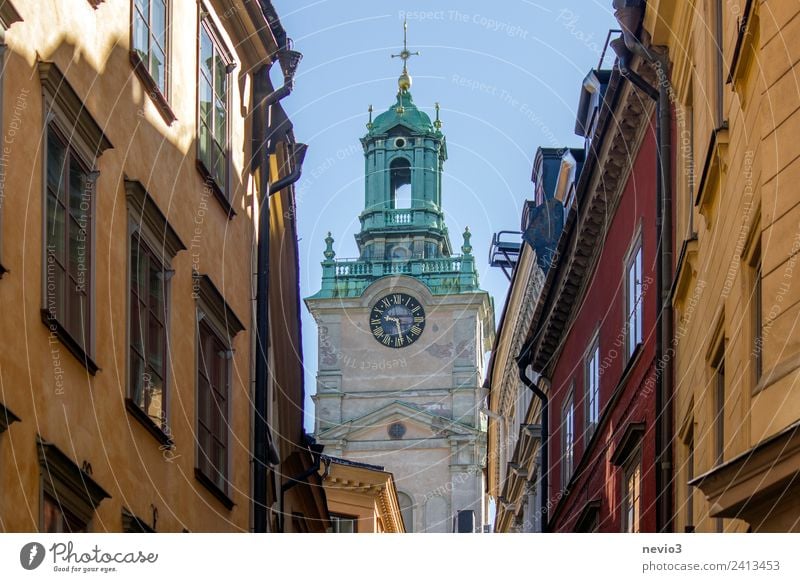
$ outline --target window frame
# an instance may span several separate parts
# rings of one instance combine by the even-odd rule
[[[198,308],[196,353],[197,362],[195,433],[197,435],[195,469],[198,479],[214,492],[216,490],[230,500],[231,453],[230,455],[231,433],[230,419],[231,415],[231,399],[232,367],[230,363],[233,357],[225,359],[223,374],[225,385],[224,389],[225,407],[223,416],[220,420],[223,425],[221,434],[223,438],[224,454],[222,481],[222,486],[209,472],[218,471],[208,451],[204,449],[200,438],[201,424],[201,402],[203,397],[200,392],[202,371],[204,364],[203,351],[206,347],[203,342],[204,333],[224,349],[228,346],[226,351],[232,351],[232,346],[226,341],[213,324],[206,320],[206,314]],[[209,433],[209,437],[216,440],[221,440],[218,435],[214,433],[213,426],[203,427]],[[213,390],[211,383],[213,378],[207,378],[209,389]],[[209,397],[208,406],[213,405],[213,397]],[[213,366],[224,358],[214,359]],[[215,375],[216,370],[210,370],[211,376]],[[204,468],[208,464],[208,473]]]
[[[138,180],[126,178],[124,182],[128,216],[127,239],[126,280],[126,345],[125,392],[126,409],[154,436],[163,447],[171,448],[174,444],[168,418],[171,398],[170,384],[171,380],[169,361],[171,352],[171,307],[172,291],[171,278],[174,274],[171,262],[179,252],[187,249],[149,193]],[[131,300],[132,278],[131,244],[133,236],[137,236],[162,263],[165,275],[164,288],[165,316],[164,320],[165,332],[165,368],[163,382],[163,405],[167,420],[164,426],[158,426],[135,402],[131,397],[130,377],[131,373]]]
[[[135,72],[145,87],[151,99],[167,124],[170,125],[177,119],[170,105],[172,88],[171,79],[171,61],[172,43],[171,39],[172,23],[172,0],[162,0],[165,6],[164,57],[164,88],[160,87],[157,80],[152,75],[149,66],[140,56],[135,46],[136,30],[136,15],[138,11],[136,4],[138,0],[130,0],[129,56]],[[145,24],[148,35],[148,61],[151,57],[152,47],[150,43],[153,37],[152,30],[152,0],[144,0],[148,3],[149,13]]]
[[[53,444],[46,441],[37,434],[36,443],[39,465],[39,530],[44,533],[46,516],[45,505],[48,496],[61,513],[63,519],[70,518],[82,522],[87,532],[91,531],[92,522],[97,508],[103,500],[111,497],[91,476],[90,464],[84,462],[85,470],[77,465],[70,457]]]
[[[713,77],[712,78],[713,88],[712,95],[714,101],[712,105],[713,109],[712,113],[715,129],[722,127],[725,121],[724,112],[724,94],[726,83],[724,67],[724,24],[723,17],[724,15],[723,0],[715,0],[711,5],[713,30],[710,36],[712,43],[711,52]]]
[[[644,263],[642,233],[640,224],[622,263],[624,267],[624,308],[623,313],[625,337],[625,362],[629,361],[643,342],[644,296]],[[640,296],[636,302],[632,304],[631,289],[631,281],[630,277],[632,267],[638,269]],[[631,323],[635,316],[635,333],[633,337],[636,341],[631,344]]]
[[[753,386],[759,386],[763,373],[764,334],[763,329],[764,322],[763,317],[763,287],[761,242],[759,238],[755,245],[748,263],[750,274],[750,304],[751,342],[750,340],[752,366]]]
[[[86,368],[91,376],[100,369],[90,355],[94,353],[95,335],[93,325],[95,319],[95,288],[92,274],[96,273],[96,242],[95,213],[99,174],[97,163],[99,157],[113,145],[93,118],[85,103],[73,88],[55,63],[39,60],[37,66],[42,92],[42,126],[39,144],[41,156],[40,181],[42,210],[40,219],[42,231],[40,301],[42,322],[50,331]],[[57,319],[51,319],[47,303],[47,170],[48,166],[47,147],[48,127],[51,122],[58,127],[62,135],[70,135],[68,142],[88,169],[92,192],[90,235],[90,251],[88,303],[90,325],[88,345],[82,346],[63,328]]]
[[[575,451],[575,426],[574,381],[562,407],[561,420],[561,443],[562,447],[561,464],[561,483],[562,489],[566,489],[572,476],[574,471]],[[569,447],[569,456],[567,453]]]
[[[358,516],[336,513],[330,513],[331,529],[331,533],[358,533]],[[352,532],[347,532],[337,531],[337,523],[347,522],[352,524]]]
[[[236,67],[236,63],[225,41],[219,32],[219,28],[211,13],[202,2],[200,8],[196,38],[197,60],[196,64],[197,86],[196,111],[196,165],[204,181],[208,185],[230,219],[235,215],[232,203],[232,184],[231,171],[232,167],[231,152],[231,121],[232,91],[231,76]],[[202,68],[202,36],[203,32],[207,33],[212,45],[212,51],[216,51],[220,56],[225,66],[225,75],[226,87],[224,104],[226,112],[225,143],[224,147],[225,169],[225,177],[224,184],[219,184],[211,169],[207,167],[201,155],[201,89],[200,85],[204,75]],[[212,118],[214,117],[215,89],[214,85],[215,79],[212,79],[211,89],[212,105]],[[212,143],[216,143],[214,136],[213,127],[209,134]]]
[[[641,527],[642,472],[642,465],[641,446],[637,445],[622,466],[622,489],[620,501],[622,509],[621,514],[621,531],[624,533],[641,533]],[[632,505],[629,511],[628,503],[630,499],[630,491],[629,486],[631,479],[637,475],[637,494],[635,498],[635,506]],[[629,514],[632,509],[636,521],[634,525],[629,522],[630,517]]]
[[[170,391],[169,382],[170,338],[171,304],[171,266],[164,256],[159,257],[152,247],[147,235],[141,228],[131,224],[127,240],[128,245],[127,326],[128,333],[127,342],[126,406],[154,435],[162,445],[172,446],[173,442],[170,437],[171,431],[169,427]],[[163,310],[162,321],[164,337],[162,372],[162,418],[158,423],[149,415],[135,399],[131,382],[133,339],[132,333],[133,329],[133,251],[134,239],[138,241],[139,257],[144,253],[159,264],[164,275],[162,282]],[[142,357],[145,374],[149,367],[148,362],[150,326],[146,326],[139,332],[147,337],[142,338],[144,353]],[[146,310],[149,316],[151,310],[148,305]],[[150,288],[144,285],[140,282],[140,288]]]
[[[599,330],[594,335],[589,343],[589,348],[585,354],[583,360],[584,364],[585,420],[585,428],[587,441],[594,433],[599,422],[601,408],[600,403],[600,351]],[[592,380],[592,364],[596,360],[596,374],[594,386]],[[592,405],[594,401],[594,408]]]
[[[89,158],[74,133],[67,130],[68,124],[61,115],[52,110],[45,120],[42,135],[43,144],[42,151],[42,202],[43,206],[42,219],[43,226],[42,271],[42,319],[51,332],[60,339],[79,361],[84,364],[92,376],[99,370],[92,357],[95,352],[95,281],[96,205],[98,172],[94,164],[87,162]],[[48,302],[48,253],[49,229],[48,225],[49,187],[47,175],[50,164],[48,143],[52,136],[59,140],[64,149],[63,172],[66,167],[66,176],[60,179],[64,182],[69,182],[70,161],[74,159],[85,173],[86,179],[84,191],[88,191],[91,197],[86,226],[86,241],[88,260],[85,277],[86,299],[86,309],[83,338],[77,336],[70,331],[67,322],[70,317],[69,307],[64,302],[63,307],[56,304],[55,312],[50,310]],[[64,212],[65,263],[64,267],[65,281],[62,291],[66,302],[69,273],[69,226],[71,220],[69,204],[69,191],[64,192],[65,199]],[[59,309],[63,309],[64,313],[59,313]]]
[[[195,394],[194,429],[195,439],[194,472],[196,479],[200,482],[230,511],[235,506],[230,497],[231,487],[231,470],[233,459],[231,447],[231,423],[232,401],[234,393],[233,386],[233,359],[235,351],[234,342],[236,335],[246,328],[227,303],[208,275],[195,273],[193,277],[193,296],[196,300],[195,339]],[[200,461],[202,452],[199,435],[200,423],[201,349],[201,330],[204,325],[228,355],[225,373],[226,388],[225,431],[225,470],[223,487],[201,469]]]

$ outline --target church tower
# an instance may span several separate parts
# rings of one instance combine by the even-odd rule
[[[315,409],[315,435],[328,455],[383,466],[394,475],[406,528],[410,532],[452,532],[460,522],[478,531],[487,522],[484,482],[486,444],[483,387],[484,354],[490,349],[494,331],[493,299],[479,287],[468,227],[464,231],[460,254],[453,254],[442,205],[442,169],[448,155],[437,103],[435,121],[413,103],[407,61],[413,54],[407,48],[404,25],[404,47],[398,56],[403,62],[395,103],[373,120],[371,105],[367,133],[361,140],[365,158],[365,200],[357,236],[358,258],[337,259],[330,232],[325,240],[321,291],[305,300],[318,325],[319,352]]]

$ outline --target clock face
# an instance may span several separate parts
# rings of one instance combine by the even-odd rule
[[[425,326],[425,315],[424,310],[418,301],[410,295],[402,293],[394,293],[385,296],[377,301],[370,311],[370,327],[373,337],[385,346],[396,348],[402,348],[415,342],[421,335]]]

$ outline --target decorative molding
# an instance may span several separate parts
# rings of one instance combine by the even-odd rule
[[[800,466],[800,420],[772,436],[768,437],[746,451],[689,482],[690,486],[697,487],[703,492],[710,504],[710,517],[727,517],[743,519],[754,525],[760,525],[764,519],[764,504],[768,503],[772,512],[780,511],[780,498],[791,499],[797,490]]]
[[[594,531],[592,525],[597,525],[599,521],[601,502],[598,498],[593,500],[588,501],[583,507],[575,523],[574,531],[578,533],[590,533]]]
[[[16,416],[13,412],[0,403],[0,434],[6,431],[11,424],[15,422],[20,422],[20,418]]]
[[[107,149],[114,147],[87,109],[84,102],[74,90],[56,64],[52,62],[38,61],[38,67],[39,75],[43,91],[53,99],[55,103],[68,118],[74,129],[84,142],[96,159]]]
[[[710,225],[712,220],[711,209],[714,199],[709,185],[719,183],[721,191],[721,179],[727,168],[726,162],[729,139],[729,134],[727,121],[719,128],[712,130],[700,179],[698,183],[698,188],[695,203],[699,210],[700,214],[704,216]]]
[[[632,454],[636,449],[644,436],[646,429],[646,424],[643,422],[632,422],[628,424],[624,433],[610,458],[610,462],[616,466],[622,466],[630,459]]]
[[[15,23],[23,20],[15,8],[10,0],[0,0],[0,23],[5,29]]]
[[[111,497],[89,474],[82,469],[57,447],[37,435],[37,448],[44,492],[51,496],[65,509],[72,513],[85,523],[89,523],[98,505],[105,499]]]
[[[156,238],[156,242],[160,243],[161,250],[167,252],[170,259],[175,257],[177,253],[187,248],[160,209],[153,198],[139,180],[125,178],[124,182],[126,191],[126,198],[137,224],[145,224]]]
[[[125,533],[155,533],[155,530],[142,519],[138,517],[128,510],[127,508],[123,507],[122,512],[122,531]]]
[[[205,274],[194,273],[193,277],[194,293],[195,297],[209,313],[209,314],[220,328],[218,331],[223,331],[230,335],[231,339],[240,332],[246,329],[244,325],[226,301],[209,276]]]

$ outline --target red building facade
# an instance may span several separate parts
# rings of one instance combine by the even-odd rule
[[[586,139],[586,158],[573,195],[563,199],[565,219],[538,301],[526,344],[519,358],[520,367],[547,399],[546,420],[542,425],[543,464],[548,468],[541,484],[547,488],[542,509],[546,531],[657,532],[657,428],[656,394],[658,386],[659,247],[658,142],[655,101],[627,80],[615,68],[613,72],[594,71],[584,84],[576,131]]]

